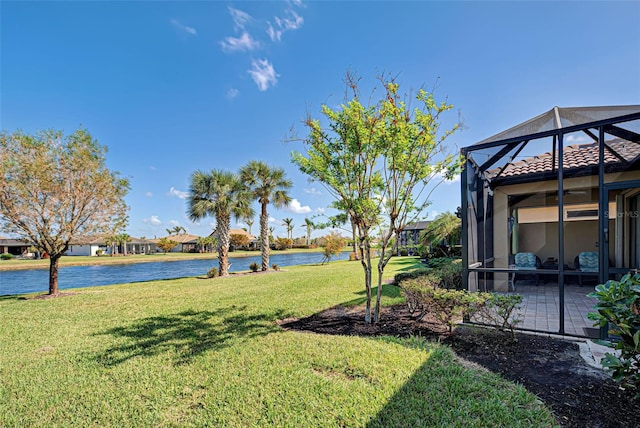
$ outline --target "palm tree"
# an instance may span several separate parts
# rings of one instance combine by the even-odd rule
[[[284,217],[282,226],[286,226],[287,234],[289,235],[287,235],[289,239],[292,239],[292,232],[294,227],[293,223],[293,219],[289,218],[285,218]]]
[[[249,218],[245,219],[246,224],[247,222],[248,228],[248,232],[251,236],[252,234],[252,226],[254,223],[254,222],[253,218]]]
[[[260,225],[260,232],[262,263],[261,270],[265,271],[269,269],[269,254],[270,248],[268,226],[268,220],[269,216],[267,210],[268,204],[273,204],[277,209],[288,205],[291,199],[287,192],[292,186],[292,182],[285,177],[284,169],[275,167],[272,168],[263,162],[259,161],[251,161],[241,168],[240,173],[241,179],[249,189],[254,197],[261,204]]]
[[[315,229],[316,225],[308,218],[305,218],[305,224],[306,230],[307,234],[306,235],[306,245],[309,246],[311,241],[311,232]]]
[[[450,248],[460,242],[461,234],[461,220],[454,214],[450,212],[445,212],[440,214],[433,220],[421,234],[421,240],[425,243],[437,248],[447,257],[451,255]]]
[[[230,238],[230,227],[232,215],[237,220],[250,216],[253,210],[250,205],[250,195],[242,184],[237,175],[231,172],[213,169],[210,173],[197,170],[192,174],[189,192],[188,213],[192,221],[199,220],[209,215],[214,215],[217,225],[216,231],[218,242],[219,276],[228,276],[229,265],[228,256]]]

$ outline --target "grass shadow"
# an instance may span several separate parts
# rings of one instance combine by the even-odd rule
[[[396,257],[394,262],[396,266],[403,266],[396,269],[399,271],[405,272],[427,267],[421,260],[420,257],[410,256],[403,256],[401,257]]]
[[[106,366],[113,366],[137,357],[150,357],[166,353],[175,355],[175,363],[178,365],[187,363],[194,358],[208,351],[221,349],[228,346],[234,341],[240,339],[249,339],[283,330],[275,323],[279,319],[285,318],[289,315],[280,309],[269,313],[246,313],[246,307],[231,306],[212,311],[184,311],[179,313],[139,319],[128,325],[112,328],[97,334],[113,336],[118,344],[94,356],[95,360]]]
[[[397,286],[393,284],[383,284],[382,292],[382,296],[386,298],[391,298],[395,299],[401,296],[401,289]],[[357,295],[362,296],[342,303],[340,305],[345,307],[363,305],[366,301],[366,290],[363,290],[353,293]],[[371,288],[371,293],[373,301],[375,301],[375,297],[377,294],[378,286]]]

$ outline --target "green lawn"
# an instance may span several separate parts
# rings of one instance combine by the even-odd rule
[[[331,336],[284,331],[276,324],[276,319],[304,316],[341,303],[358,304],[363,300],[362,271],[359,262],[334,262],[329,265],[290,267],[286,271],[212,279],[193,278],[80,289],[76,295],[53,299],[37,300],[15,296],[0,298],[0,426],[220,426],[231,427],[276,426],[289,427],[498,426],[553,426],[552,415],[537,399],[522,388],[489,373],[466,369],[454,362],[450,349],[418,339],[370,338]],[[387,304],[402,300],[394,286],[386,286],[385,300]],[[407,268],[407,259],[397,259],[389,268],[389,279],[396,269]]]

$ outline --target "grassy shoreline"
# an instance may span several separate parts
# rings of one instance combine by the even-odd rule
[[[63,256],[60,260],[60,266],[102,265],[113,264],[123,264],[168,261],[193,260],[194,259],[217,260],[217,253],[158,253],[142,255],[97,256],[93,257],[87,256]],[[0,260],[0,271],[34,269],[48,269],[50,264],[48,259],[31,260],[25,259],[12,259],[10,260]],[[317,253],[322,252],[322,248],[316,249],[304,249],[272,250],[270,255],[282,254],[305,253]],[[236,258],[256,256],[260,256],[260,251],[235,251],[230,253],[230,258]]]

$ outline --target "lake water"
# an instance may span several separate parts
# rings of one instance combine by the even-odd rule
[[[204,275],[212,267],[218,267],[218,259],[198,260],[186,260],[162,262],[148,262],[138,263],[85,266],[68,266],[59,268],[59,290],[66,289],[108,285],[124,283],[198,276]],[[48,269],[40,269],[5,271],[0,271],[0,295],[7,295],[48,291]],[[320,263],[323,258],[322,253],[308,253],[274,254],[270,256],[270,265],[277,264],[281,267],[306,264]],[[261,264],[261,255],[247,257],[230,257],[230,272],[247,271],[251,263]],[[348,259],[349,252],[343,252],[331,260],[343,260]]]

